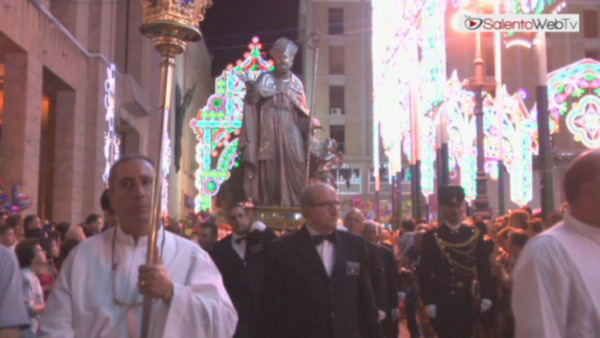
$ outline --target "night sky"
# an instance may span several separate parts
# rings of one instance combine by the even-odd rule
[[[235,63],[238,59],[242,59],[253,36],[259,36],[260,40],[264,45],[263,50],[267,52],[275,41],[280,37],[286,37],[292,40],[297,40],[298,32],[299,0],[213,0],[213,6],[207,10],[205,21],[201,23],[201,29],[209,50],[213,57],[212,66],[212,74],[215,78],[230,63]],[[300,75],[301,67],[301,53],[299,52],[296,56],[293,72]]]

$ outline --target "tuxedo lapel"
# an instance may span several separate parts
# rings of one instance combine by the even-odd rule
[[[226,250],[225,251],[228,257],[228,259],[238,264],[243,264],[243,261],[234,249],[232,244],[233,240],[231,234],[224,239],[225,242],[224,242]]]
[[[312,238],[305,225],[296,233],[296,238],[298,246],[298,254],[307,262],[310,267],[314,267],[324,278],[329,278],[326,271],[322,260],[318,252],[317,252],[315,244],[313,242]]]
[[[333,269],[332,277],[336,276],[340,276],[345,274],[345,266],[347,259],[348,255],[347,250],[347,244],[342,236],[341,237],[336,229],[335,234],[336,238],[334,270]]]

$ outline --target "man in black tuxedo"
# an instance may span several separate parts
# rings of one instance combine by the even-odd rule
[[[261,301],[264,297],[268,279],[267,248],[276,237],[275,233],[261,222],[256,221],[252,223],[244,207],[239,204],[235,204],[227,210],[227,219],[233,230],[233,233],[217,242],[210,254],[222,275],[225,287],[235,307],[239,317],[234,337],[238,338],[253,337],[261,337],[258,333],[258,326],[260,315]]]
[[[385,310],[387,302],[387,295],[384,272],[384,268],[378,253],[378,248],[376,244],[366,241],[365,243],[367,264],[371,285],[375,299],[376,304],[378,308],[378,317],[380,322],[386,318],[386,314]],[[351,209],[344,218],[344,227],[351,233],[362,238],[364,226],[364,215],[359,209]]]
[[[425,306],[425,312],[432,319],[434,327],[440,338],[455,338],[472,337],[475,319],[474,312],[474,298],[472,286],[475,278],[479,280],[482,300],[479,306],[481,312],[488,311],[492,304],[491,300],[492,292],[490,264],[488,256],[485,251],[482,237],[479,233],[478,229],[461,223],[465,196],[463,188],[459,186],[446,186],[440,188],[438,195],[440,207],[444,217],[445,222],[437,228],[428,231],[423,235],[421,250],[420,281],[422,296]]]
[[[382,268],[385,283],[385,303],[383,309],[385,313],[385,318],[381,324],[388,338],[394,338],[398,337],[399,331],[399,314],[397,282],[398,266],[393,251],[382,245],[377,245],[380,236],[381,226],[375,222],[370,220],[363,223],[362,235],[366,241],[376,246],[378,257]]]
[[[341,203],[335,190],[330,186],[323,184],[316,184],[308,187],[303,191],[300,202],[303,215],[307,222],[301,229],[274,242],[269,256],[272,261],[271,281],[268,296],[268,304],[263,315],[264,322],[263,333],[264,337],[303,337],[312,338],[331,337],[342,338],[365,337],[383,337],[366,267],[365,246],[364,240],[347,232],[336,230]]]

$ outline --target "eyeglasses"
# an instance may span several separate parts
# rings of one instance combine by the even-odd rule
[[[325,201],[323,202],[322,202],[310,204],[310,206],[315,207],[327,207],[330,209],[336,208],[337,209],[341,207],[342,206],[342,202],[338,201]]]

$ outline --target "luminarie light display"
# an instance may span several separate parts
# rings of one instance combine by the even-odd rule
[[[120,156],[120,140],[116,130],[115,113],[115,105],[116,99],[115,95],[116,87],[116,67],[114,64],[110,64],[106,69],[107,76],[105,82],[105,92],[104,103],[106,111],[105,119],[107,123],[108,128],[104,136],[105,141],[104,146],[104,155],[106,160],[105,169],[102,178],[105,183],[108,184],[109,173],[112,165]]]
[[[575,140],[590,148],[600,147],[600,62],[592,59],[583,59],[572,64],[554,71],[548,74],[548,91],[551,132],[559,132],[560,120],[564,116],[567,128],[572,134]]]
[[[194,131],[198,142],[196,146],[196,160],[199,166],[196,172],[195,185],[199,192],[195,199],[195,212],[212,210],[212,199],[218,192],[222,183],[230,177],[232,168],[237,165],[237,160],[240,152],[239,147],[239,137],[243,122],[245,87],[245,81],[255,81],[261,73],[273,69],[273,64],[265,59],[261,53],[262,45],[256,36],[249,45],[249,50],[244,56],[244,60],[239,60],[235,66],[229,65],[215,81],[216,92],[210,96],[207,103],[190,122],[190,126]]]
[[[384,149],[389,160],[391,173],[401,171],[401,151],[403,150],[410,161],[421,160],[421,185],[423,194],[427,197],[434,192],[435,171],[434,166],[437,127],[435,123],[435,109],[444,99],[444,87],[446,80],[445,28],[445,2],[429,0],[422,1],[382,0],[372,2],[373,12],[373,70],[374,86],[373,167],[378,168],[380,164],[379,151],[379,135],[383,141]],[[413,125],[418,125],[419,132],[412,136],[418,143],[418,147],[414,147],[410,136],[411,130],[411,120]]]

